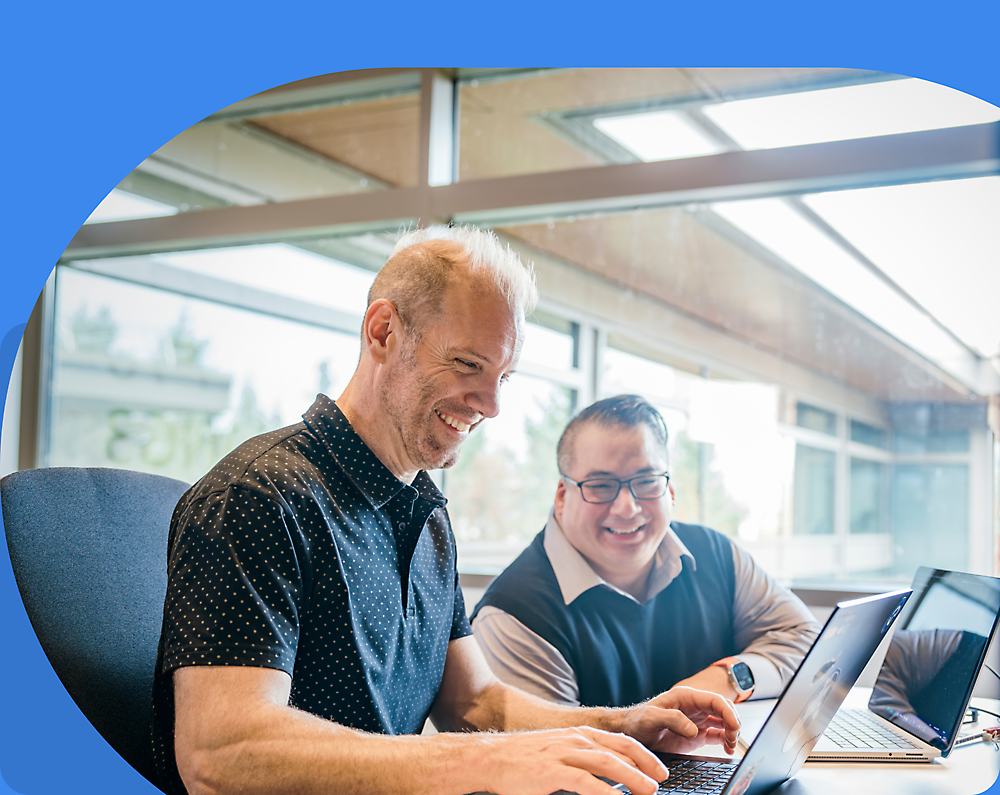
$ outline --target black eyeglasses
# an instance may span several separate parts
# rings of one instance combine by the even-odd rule
[[[632,496],[638,500],[651,500],[660,498],[666,493],[670,476],[666,473],[641,475],[625,480],[610,478],[594,478],[578,482],[564,475],[560,475],[564,480],[580,488],[582,499],[588,503],[597,504],[612,503],[620,493],[621,486],[627,484]]]

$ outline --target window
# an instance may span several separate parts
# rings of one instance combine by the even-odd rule
[[[867,534],[884,533],[888,531],[885,513],[887,490],[888,486],[887,465],[862,459],[852,458],[850,476],[850,533],[855,534]]]
[[[459,549],[459,563],[462,572],[496,574],[503,570],[544,526],[551,509],[559,474],[556,459],[556,444],[573,411],[574,392],[542,379],[518,373],[502,389],[502,414],[486,421],[467,439],[456,467],[445,471],[444,482],[449,501],[449,512]]]
[[[796,421],[798,426],[829,435],[836,435],[836,414],[801,402],[798,404]]]
[[[868,424],[855,420],[851,420],[850,425],[851,440],[858,443],[880,448],[888,448],[888,435],[886,431]]]
[[[60,265],[56,275],[52,370],[45,461],[48,466],[110,466],[151,472],[193,482],[238,444],[253,435],[298,421],[320,391],[336,396],[347,384],[358,358],[358,318],[334,311],[330,305],[363,306],[363,297],[375,274],[289,247],[269,246],[151,256],[123,262],[90,261],[86,270]],[[173,274],[189,294],[163,287]],[[121,278],[138,279],[146,271],[157,284],[143,284]],[[309,323],[307,308],[326,324]],[[332,275],[337,289],[322,283]],[[304,301],[311,291],[317,296],[312,304]]]
[[[895,467],[892,502],[894,521],[893,539],[895,547],[893,571],[901,574],[911,572],[917,566],[933,561],[936,567],[963,570],[968,564],[969,481],[968,466],[955,464],[902,464]]]
[[[834,533],[835,454],[830,451],[817,449],[801,444],[796,447],[794,486],[795,492],[794,533],[804,535],[828,535]]]
[[[995,256],[998,177],[969,154],[994,141],[997,110],[950,89],[896,75],[849,69],[399,69],[323,76],[267,91],[214,114],[164,145],[123,181],[73,242],[57,270],[49,412],[40,433],[51,462],[110,462],[195,478],[228,446],[259,429],[295,421],[319,388],[336,393],[353,368],[363,296],[399,231],[433,210],[444,219],[490,227],[537,268],[542,302],[528,323],[519,371],[502,392],[502,413],[470,438],[457,466],[442,474],[464,571],[497,572],[543,526],[555,486],[554,443],[572,412],[603,396],[637,391],[660,408],[668,423],[677,520],[706,523],[741,543],[775,576],[800,584],[906,582],[917,563],[990,571],[996,558],[996,422],[987,417],[988,396],[1000,394]],[[244,362],[231,339],[254,337],[256,360]],[[914,148],[895,146],[904,130]]]

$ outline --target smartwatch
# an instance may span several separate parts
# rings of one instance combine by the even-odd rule
[[[747,664],[735,657],[726,657],[711,664],[715,666],[723,666],[727,671],[730,681],[737,695],[734,703],[739,703],[747,699],[752,693],[755,685],[755,681],[752,672]]]

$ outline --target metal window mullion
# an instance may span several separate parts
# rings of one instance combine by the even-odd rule
[[[47,465],[49,426],[53,347],[52,343],[54,318],[55,276],[54,270],[46,282],[26,325],[22,340],[21,352],[22,356],[20,412],[20,423],[18,443],[18,470],[34,468]]]
[[[795,425],[779,424],[779,432],[791,437],[799,444],[818,449],[836,452],[841,444],[840,438]]]
[[[970,432],[970,446],[968,462],[969,478],[968,510],[969,518],[967,531],[968,537],[968,567],[970,571],[988,574],[993,574],[993,525],[991,508],[994,504],[992,454],[993,444],[992,433],[988,428],[980,433]]]
[[[834,511],[834,536],[837,541],[838,560],[837,573],[844,578],[849,577],[847,548],[850,538],[850,458],[848,451],[849,421],[843,413],[837,413],[837,446],[835,454]]]
[[[182,269],[143,258],[71,262],[61,265],[75,270],[221,306],[351,335],[357,334],[362,322],[362,315],[352,313],[239,283]]]
[[[603,378],[603,361],[604,351],[607,346],[607,334],[605,329],[590,323],[580,323],[579,334],[580,354],[579,358],[582,381],[577,397],[577,411],[591,404],[602,394]]]

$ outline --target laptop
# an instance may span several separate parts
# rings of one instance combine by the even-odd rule
[[[697,793],[701,795],[754,795],[768,791],[796,774],[901,610],[912,591],[906,589],[838,604],[741,760],[673,754],[657,754],[670,770],[670,777],[660,786],[659,793]],[[619,784],[616,788],[628,794],[627,788]]]
[[[866,709],[841,709],[809,755],[811,761],[881,761],[924,762],[948,755],[953,748],[987,652],[1000,624],[1000,578],[922,567],[916,573],[912,585],[913,594],[898,619]]]

